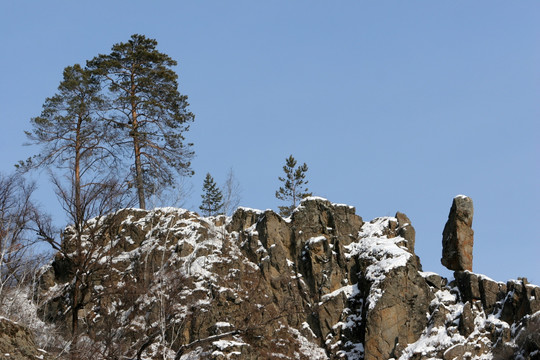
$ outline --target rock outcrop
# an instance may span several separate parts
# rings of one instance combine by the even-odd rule
[[[0,359],[13,360],[44,359],[53,359],[43,350],[38,349],[34,341],[34,337],[30,330],[19,324],[4,318],[0,317]]]
[[[308,198],[286,219],[270,210],[264,211],[241,208],[230,218],[220,217],[204,218],[186,210],[167,208],[150,211],[126,209],[99,220],[108,225],[91,260],[97,265],[89,273],[88,287],[78,326],[83,332],[86,345],[117,357],[149,359],[363,359],[376,360],[401,359],[475,359],[506,356],[533,359],[540,353],[537,346],[540,303],[540,289],[523,280],[498,283],[484,276],[460,269],[450,281],[434,273],[422,272],[419,259],[414,253],[415,232],[408,217],[402,213],[365,222],[351,206],[335,204],[320,198]],[[36,297],[46,300],[41,309],[42,317],[70,331],[70,298],[73,288],[73,263],[59,255],[42,273]],[[463,217],[459,198],[456,202],[456,217]],[[95,248],[95,243],[84,246]]]
[[[458,195],[453,200],[452,206],[449,214],[448,219],[443,231],[443,248],[441,262],[446,267],[451,270],[460,271],[465,270],[472,271],[474,232],[472,229],[473,215],[473,204],[472,199],[463,195]]]

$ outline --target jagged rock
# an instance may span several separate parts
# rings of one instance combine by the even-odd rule
[[[379,287],[383,293],[372,310],[368,310],[366,317],[365,360],[387,359],[393,357],[399,357],[406,345],[416,341],[427,324],[426,314],[429,310],[429,305],[433,297],[428,286],[415,267],[412,259],[407,266],[401,267],[392,270]]]
[[[467,337],[473,332],[475,327],[474,324],[474,318],[475,318],[472,311],[471,303],[468,301],[464,304],[462,312],[460,316],[459,329],[460,333],[464,336]]]
[[[457,344],[447,349],[443,354],[443,360],[464,360],[472,358],[470,357],[472,356],[465,357],[466,352],[470,354],[474,351],[474,347],[468,344]]]
[[[397,220],[397,235],[405,239],[406,243],[405,245],[411,254],[412,253],[414,256],[414,261],[416,262],[416,266],[421,272],[422,268],[421,263],[419,257],[415,253],[415,240],[416,232],[409,219],[405,213],[397,212],[395,216]]]
[[[540,311],[540,304],[538,301],[540,293],[540,287],[533,285],[527,283],[526,279],[522,280],[514,280],[508,281],[506,285],[507,291],[501,313],[501,319],[509,323],[517,322],[527,315],[530,315]]]
[[[498,302],[504,299],[507,289],[506,284],[494,281],[485,277],[479,277],[479,290],[481,295],[481,299],[483,307],[486,313],[492,313],[496,306]]]
[[[414,254],[415,244],[415,238],[416,232],[409,219],[406,215],[398,211],[395,216],[397,220],[398,224],[398,235],[402,237],[407,241],[407,245],[406,245],[410,252]]]
[[[434,273],[421,273],[421,274],[424,278],[429,286],[434,288],[438,290],[442,290],[448,283],[448,279],[445,278],[438,274]]]
[[[474,231],[472,230],[473,212],[473,203],[470,198],[462,195],[459,195],[454,198],[447,222],[443,231],[443,249],[441,263],[449,269],[458,271],[465,270],[472,271]]]
[[[434,326],[435,327],[442,327],[446,325],[447,321],[447,317],[449,316],[450,312],[446,307],[442,306],[438,307],[437,307],[432,311],[431,312],[431,316],[429,320],[430,324]]]
[[[471,302],[474,300],[480,300],[482,297],[480,290],[479,282],[479,278],[477,274],[467,271],[456,271],[454,274],[455,280],[462,296],[462,302]]]
[[[415,342],[427,322],[426,315],[433,296],[427,283],[420,274],[415,257],[404,244],[404,239],[398,235],[399,229],[398,220],[394,218],[378,218],[369,223],[364,224],[360,233],[361,240],[355,244],[351,244],[358,252],[358,267],[360,271],[359,292],[366,294],[363,318],[365,331],[364,340],[364,359],[383,359],[399,356],[408,343]],[[379,240],[381,235],[388,240]]]
[[[482,275],[476,274],[466,271],[458,271],[454,273],[456,283],[462,296],[462,301],[467,302],[472,302],[476,300],[481,300],[484,311],[488,314],[492,313],[500,307],[500,303],[507,295],[507,284],[497,282]],[[507,312],[511,312],[508,307],[510,305],[507,305]]]
[[[517,334],[515,341],[518,348],[515,352],[524,359],[536,360],[540,360],[540,312],[535,312],[534,314],[523,318],[516,332]]]
[[[30,330],[21,325],[4,318],[0,317],[0,358],[4,359],[15,360],[40,359],[53,359],[45,351],[38,349],[34,341],[34,338]]]
[[[533,313],[540,307],[540,289],[523,281],[500,283],[463,269],[456,271],[451,282],[437,274],[422,272],[419,259],[414,253],[415,231],[406,215],[398,212],[395,217],[386,217],[364,222],[351,206],[335,204],[320,198],[306,198],[289,218],[283,218],[271,210],[263,211],[241,208],[231,218],[219,217],[204,218],[186,210],[167,208],[150,211],[126,209],[101,219],[109,225],[105,235],[95,242],[104,248],[91,256],[97,265],[89,274],[87,301],[80,312],[80,325],[97,347],[109,344],[114,352],[135,359],[137,350],[143,349],[143,359],[157,359],[167,351],[180,359],[333,359],[398,360],[454,359],[497,354],[534,354],[535,337],[522,337],[519,344],[511,345],[517,336],[511,329],[534,329]],[[74,271],[70,262],[58,254],[51,265],[44,269],[34,297],[45,300],[41,310],[42,316],[70,330],[70,292]],[[463,217],[461,198],[456,200],[455,218]],[[66,249],[70,246],[68,229],[65,233]]]

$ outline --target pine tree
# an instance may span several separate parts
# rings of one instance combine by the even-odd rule
[[[282,167],[286,177],[279,177],[279,181],[283,182],[283,186],[279,188],[275,195],[279,200],[286,201],[291,204],[287,206],[279,206],[281,216],[290,216],[292,212],[297,206],[301,199],[312,195],[305,186],[309,182],[305,179],[308,168],[306,164],[296,167],[297,162],[291,154],[286,160],[286,165]]]
[[[78,333],[79,313],[87,300],[88,282],[93,271],[101,265],[95,259],[95,248],[83,247],[83,240],[92,243],[90,233],[97,234],[96,229],[101,226],[99,221],[89,223],[89,219],[109,212],[123,202],[114,176],[109,169],[114,168],[115,157],[108,146],[108,142],[114,134],[106,122],[101,121],[101,114],[105,102],[101,94],[100,84],[92,72],[77,65],[65,67],[62,80],[55,95],[46,99],[41,115],[31,119],[32,131],[25,132],[33,145],[41,145],[41,153],[25,164],[21,164],[25,169],[44,167],[52,168],[51,173],[57,195],[73,226],[74,234],[69,239],[69,247],[63,240],[57,241],[52,234],[50,226],[38,225],[42,222],[35,220],[39,229],[35,231],[41,239],[50,243],[55,250],[61,251],[73,270],[73,279],[70,293],[73,343],[72,351],[76,351]]]
[[[80,225],[83,217],[83,203],[95,184],[106,183],[108,174],[102,170],[108,168],[114,158],[106,146],[107,140],[112,136],[113,132],[106,128],[106,124],[100,121],[98,116],[104,105],[104,100],[100,92],[100,85],[95,76],[87,69],[75,64],[64,69],[63,78],[58,88],[58,93],[51,97],[46,99],[41,115],[31,119],[32,131],[27,131],[26,135],[33,144],[42,146],[39,154],[26,164],[34,168],[55,166],[57,170],[66,170],[72,187],[69,191],[73,194],[70,206],[76,216],[73,220],[75,226]],[[58,177],[56,177],[59,186]]]
[[[203,198],[202,203],[199,208],[205,216],[213,216],[218,215],[223,207],[223,196],[221,191],[210,174],[211,173],[207,173],[206,177],[203,184],[203,189],[204,193],[201,197]]]
[[[88,62],[88,66],[108,85],[109,95],[112,101],[112,107],[109,116],[110,120],[120,131],[115,145],[121,149],[124,154],[130,154],[132,177],[131,183],[136,188],[140,208],[146,208],[146,198],[151,194],[157,193],[164,187],[172,186],[175,181],[175,174],[189,176],[193,174],[190,161],[193,156],[191,148],[192,144],[186,143],[183,133],[189,129],[188,123],[194,120],[194,116],[188,109],[187,96],[180,94],[178,90],[177,74],[170,68],[178,64],[166,54],[157,51],[157,40],[147,38],[143,35],[134,34],[127,43],[120,43],[113,45],[111,53],[106,55],[100,55]]]

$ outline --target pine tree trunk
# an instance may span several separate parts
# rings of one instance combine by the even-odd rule
[[[79,298],[79,290],[80,282],[78,276],[76,275],[74,286],[73,296],[72,301],[72,336],[73,344],[76,344],[78,335],[78,318],[79,318],[78,314],[79,306],[78,302],[80,301]]]
[[[75,155],[74,174],[74,181],[75,209],[75,224],[77,232],[81,233],[82,229],[81,226],[83,216],[82,212],[81,195],[81,177],[80,172],[81,150],[81,130],[83,119],[81,115],[79,115],[76,131]],[[80,247],[80,243],[76,245]]]
[[[76,248],[77,264],[81,264],[82,252],[83,251],[82,246],[83,216],[81,193],[81,178],[80,169],[82,141],[81,138],[81,132],[82,124],[84,120],[83,116],[79,114],[76,127],[75,140],[75,156],[73,185],[74,189],[75,203],[74,215],[76,235]],[[79,279],[76,273],[73,292],[72,305],[72,317],[71,321],[72,329],[72,342],[71,357],[76,360],[77,356],[78,326],[79,314],[78,308],[79,296]],[[74,270],[78,273],[81,269]]]
[[[74,337],[77,335],[78,331],[78,307],[76,303],[78,302],[78,292],[74,291],[73,297],[72,312],[72,336]],[[78,286],[78,281],[76,281],[76,286]]]
[[[134,132],[133,138],[135,157],[136,184],[139,203],[139,207],[142,209],[146,209],[145,201],[144,186],[141,161],[140,146],[136,130]]]
[[[132,82],[131,93],[132,97],[131,104],[131,119],[132,123],[131,125],[133,142],[134,148],[136,180],[136,184],[139,203],[139,207],[142,209],[146,209],[144,189],[143,174],[141,159],[141,152],[139,138],[138,121],[137,117],[138,117],[135,100],[136,91],[133,72],[132,75]]]

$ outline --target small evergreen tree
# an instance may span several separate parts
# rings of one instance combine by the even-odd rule
[[[205,216],[213,216],[218,215],[223,207],[223,196],[221,191],[210,174],[211,173],[207,173],[206,177],[203,184],[203,188],[202,203],[199,208]]]
[[[304,186],[309,182],[305,179],[308,168],[306,164],[296,167],[297,162],[291,154],[286,160],[286,164],[283,167],[286,177],[279,177],[279,181],[283,182],[283,186],[279,188],[275,195],[279,200],[286,201],[291,204],[287,206],[279,206],[280,215],[285,216],[290,216],[292,212],[297,206],[301,199],[312,195],[306,187]]]

